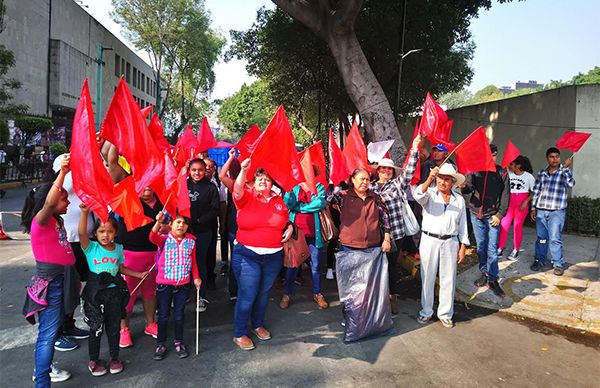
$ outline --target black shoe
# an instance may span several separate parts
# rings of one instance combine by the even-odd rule
[[[474,283],[476,287],[484,287],[488,282],[487,275],[484,273],[483,273],[480,278],[477,279]]]
[[[495,295],[501,298],[504,298],[506,295],[497,280],[493,280],[495,281],[488,281],[489,288],[492,290]]]
[[[228,275],[228,271],[229,269],[228,264],[224,263],[221,268],[220,273],[221,276],[226,276]]]
[[[153,359],[157,361],[163,360],[166,357],[167,349],[165,345],[160,344],[157,347],[154,354]]]
[[[72,339],[82,340],[83,339],[87,339],[89,336],[89,330],[84,330],[77,327],[73,325],[73,326],[69,328],[63,332],[63,335]]]
[[[553,270],[554,275],[558,276],[562,276],[564,273],[564,269],[561,267],[556,266],[555,268],[554,266],[554,272]]]
[[[177,342],[179,343],[175,343],[175,349],[177,354],[179,358],[185,358],[189,356],[189,354],[186,347],[182,342]]]
[[[540,262],[536,260],[530,267],[531,270],[534,271],[538,272],[542,270],[543,269],[543,265]]]

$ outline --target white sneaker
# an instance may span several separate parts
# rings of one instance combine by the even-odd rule
[[[499,248],[497,248],[497,254],[498,258],[502,258],[503,253],[503,249]]]
[[[334,278],[333,270],[332,268],[328,268],[327,271],[326,275],[326,279],[331,280],[335,279]]]
[[[519,255],[519,250],[515,249],[513,249],[513,251],[509,254],[508,259],[513,260],[517,260]]]
[[[50,378],[52,383],[56,383],[63,382],[71,378],[71,373],[65,370],[62,370],[58,368],[55,364],[56,363],[52,363],[51,368],[50,374]],[[35,375],[32,376],[32,381],[35,382]],[[35,374],[35,369],[34,372]]]

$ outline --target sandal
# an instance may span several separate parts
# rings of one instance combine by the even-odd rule
[[[419,318],[418,316],[417,321],[418,323],[423,325],[429,323],[430,319],[431,319],[430,317],[426,317],[419,315]]]
[[[450,328],[454,327],[454,324],[452,320],[450,319],[440,319],[440,321],[445,328]]]

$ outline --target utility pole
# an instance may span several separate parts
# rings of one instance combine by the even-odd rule
[[[104,48],[102,43],[98,43],[97,64],[97,89],[96,112],[96,131],[99,132],[101,123],[102,97],[102,78],[103,56],[103,52],[106,51],[113,50],[113,48],[108,47]]]

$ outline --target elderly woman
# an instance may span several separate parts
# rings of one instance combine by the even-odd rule
[[[232,265],[238,284],[238,296],[234,314],[234,343],[244,350],[252,350],[256,346],[248,336],[248,322],[250,318],[252,331],[261,341],[269,340],[272,336],[263,325],[268,302],[269,293],[283,264],[283,243],[289,239],[293,231],[292,225],[288,225],[289,213],[282,198],[272,191],[273,181],[266,171],[260,168],[256,170],[252,189],[246,189],[246,179],[251,160],[247,159],[241,163],[241,171],[235,181],[233,196],[238,212],[237,219],[238,229],[232,259]]]
[[[465,177],[457,172],[452,164],[445,163],[440,167],[435,167],[431,170],[427,179],[414,190],[414,198],[423,208],[422,234],[420,243],[422,288],[421,299],[422,308],[417,321],[421,324],[425,324],[431,319],[433,312],[435,278],[438,271],[440,280],[439,303],[437,315],[444,327],[450,328],[454,325],[452,320],[457,264],[464,260],[465,247],[469,245],[465,207],[465,202],[462,196],[451,189],[464,183]],[[430,187],[435,180],[436,186]]]
[[[390,297],[392,312],[394,315],[398,313],[399,309],[397,296],[398,292],[398,280],[397,262],[398,252],[401,246],[401,241],[405,236],[405,229],[403,217],[403,202],[407,200],[404,195],[404,190],[409,186],[415,172],[419,155],[419,146],[422,140],[420,133],[414,138],[411,148],[408,162],[404,170],[395,166],[391,159],[385,158],[378,163],[376,171],[376,180],[371,184],[370,189],[375,193],[380,195],[389,212],[390,232],[396,248],[387,253],[389,280]]]

